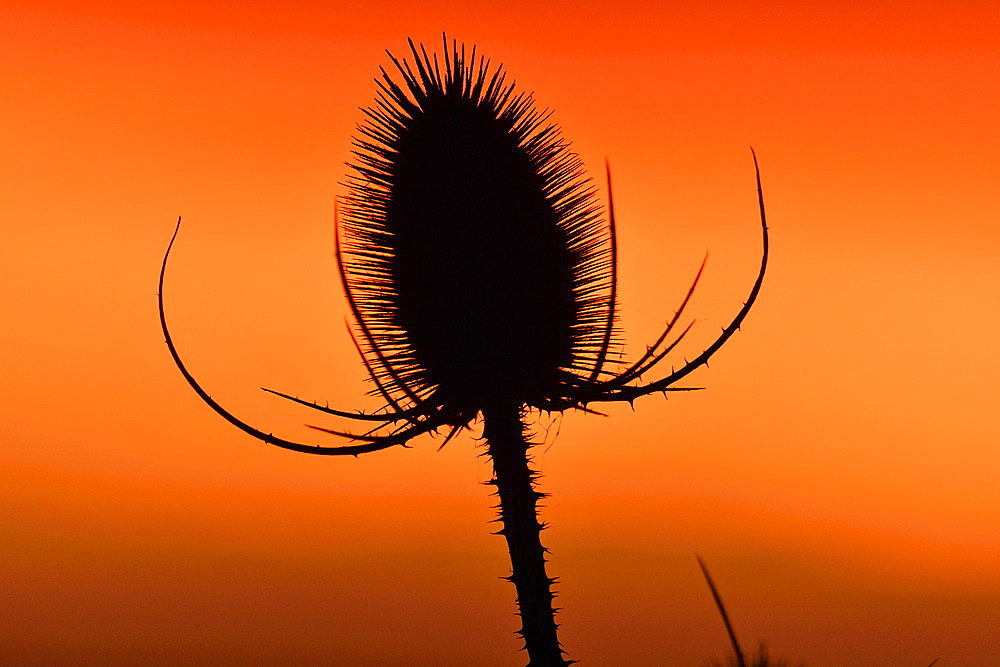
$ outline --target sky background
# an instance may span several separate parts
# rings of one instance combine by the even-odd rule
[[[377,3],[40,2],[0,5],[0,215],[3,221],[0,293],[0,662],[22,664],[160,664],[521,665],[505,544],[491,532],[490,467],[477,440],[463,436],[439,451],[433,438],[355,459],[313,457],[266,446],[233,429],[200,403],[172,365],[159,330],[155,305],[158,265],[178,215],[185,219],[171,262],[165,298],[175,343],[210,393],[247,421],[291,439],[323,437],[302,427],[323,417],[259,391],[263,385],[349,409],[376,408],[344,326],[347,311],[333,261],[333,212],[354,132],[387,49],[404,56],[408,35],[437,50],[442,29],[497,61],[554,116],[593,174],[612,162],[620,239],[620,298],[628,352],[641,352],[676,306],[707,251],[709,266],[688,313],[699,321],[676,360],[696,354],[742,305],[760,255],[750,144],[758,151],[772,235],[772,262],[759,301],[739,334],[693,379],[707,390],[607,408],[608,418],[576,413],[537,422],[551,573],[559,577],[561,640],[583,665],[696,665],[727,650],[726,636],[693,556],[706,558],[746,646],[764,638],[775,652],[813,665],[995,665],[1000,659],[1000,344],[1000,55],[1000,15],[989,2],[652,3],[634,2]]]

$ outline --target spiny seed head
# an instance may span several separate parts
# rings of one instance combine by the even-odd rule
[[[378,380],[394,393],[437,403],[455,415],[452,423],[465,423],[488,404],[530,405],[563,395],[595,367],[613,317],[611,236],[577,154],[572,153],[546,112],[537,111],[530,95],[517,91],[502,69],[453,42],[440,59],[409,42],[413,62],[390,57],[397,71],[375,79],[379,90],[355,139],[342,232],[345,282],[358,318],[367,357]]]

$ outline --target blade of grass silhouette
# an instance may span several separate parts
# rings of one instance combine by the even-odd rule
[[[728,614],[718,591],[704,561],[700,556],[696,555],[697,561],[712,595],[717,608],[722,618],[734,652],[737,659],[738,667],[747,667],[742,650],[737,639]]]

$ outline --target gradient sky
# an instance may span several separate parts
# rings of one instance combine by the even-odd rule
[[[678,358],[695,355],[742,304],[760,254],[750,144],[760,159],[772,237],[772,265],[757,305],[739,334],[693,379],[708,390],[609,408],[609,418],[578,414],[539,421],[536,456],[550,500],[544,510],[565,646],[583,665],[694,665],[727,650],[726,638],[693,556],[707,559],[745,645],[764,638],[775,652],[816,666],[1000,664],[1000,314],[1000,18],[993,3],[653,3],[627,2],[384,3],[260,2],[40,2],[0,5],[0,211],[3,221],[0,350],[0,662],[23,664],[168,664],[521,665],[505,544],[490,532],[489,467],[472,437],[458,438],[440,452],[431,438],[357,459],[325,459],[270,448],[234,430],[202,405],[171,364],[155,318],[159,261],[178,215],[185,219],[168,276],[166,300],[176,344],[208,390],[242,418],[292,439],[316,436],[301,424],[323,418],[257,390],[262,385],[351,408],[374,408],[343,323],[347,312],[333,262],[333,208],[353,132],[387,48],[402,56],[408,35],[436,48],[442,33],[479,46],[547,107],[592,171],[611,159],[620,231],[621,305],[629,352],[641,351],[677,304],[707,250],[709,267],[690,310],[699,323]]]

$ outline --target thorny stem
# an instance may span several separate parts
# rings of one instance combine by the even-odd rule
[[[522,627],[519,633],[524,640],[529,659],[528,667],[562,667],[572,663],[564,658],[558,641],[551,587],[555,580],[547,576],[545,569],[545,549],[540,542],[540,532],[544,526],[537,519],[537,501],[546,496],[533,488],[538,473],[530,469],[527,453],[530,445],[527,440],[521,410],[516,406],[504,406],[484,411],[484,435],[494,470],[494,478],[488,483],[496,486],[500,501],[498,521],[504,526],[498,533],[506,538],[512,566],[512,575],[508,578],[515,586]]]

